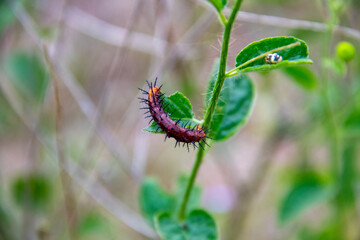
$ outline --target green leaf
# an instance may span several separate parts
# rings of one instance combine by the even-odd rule
[[[7,5],[6,1],[0,1],[0,37],[1,35],[8,25],[12,23],[15,18],[11,10]]]
[[[50,201],[51,193],[51,187],[49,181],[46,177],[39,174],[34,174],[27,176],[22,176],[17,179],[14,183],[12,187],[12,192],[15,202],[20,206],[29,210],[34,211],[43,211],[48,205]]]
[[[4,196],[2,196],[2,189],[0,188],[0,235],[0,239],[19,239],[15,237],[16,232],[17,234],[16,228],[18,227],[17,225],[10,214],[10,212],[11,208],[3,206],[2,200],[4,199]]]
[[[297,184],[293,187],[289,192],[283,201],[280,208],[279,214],[279,218],[280,222],[284,223],[288,221],[292,220],[297,217],[306,210],[320,203],[330,199],[334,194],[334,189],[330,186],[326,185],[313,181],[308,181]]]
[[[323,58],[322,61],[322,67],[326,69],[330,72],[334,73],[341,77],[345,77],[347,70],[347,66],[345,62],[339,59],[335,58]]]
[[[3,134],[7,132],[10,133],[11,131],[13,135],[14,134],[13,130],[19,129],[18,126],[18,119],[16,115],[14,114],[13,110],[6,99],[1,91],[0,92],[0,134]]]
[[[165,191],[162,187],[156,180],[152,178],[148,178],[144,180],[140,188],[139,199],[140,207],[143,214],[148,221],[154,226],[154,216],[162,212],[168,212],[171,216],[175,216],[178,213],[188,181],[188,177],[183,175],[178,178],[177,184],[177,188],[175,193],[169,193]],[[192,190],[188,203],[187,208],[187,213],[200,206],[199,205],[201,194],[201,188],[195,185]]]
[[[154,225],[154,216],[161,212],[168,212],[172,213],[175,208],[175,198],[170,194],[165,191],[155,179],[151,178],[146,178],[143,182],[140,189],[139,200],[141,210],[146,219],[150,222],[153,227]]]
[[[353,131],[360,131],[360,109],[354,108],[353,111],[350,112],[344,121],[344,128],[345,130],[350,132]]]
[[[95,212],[92,212],[88,213],[79,221],[77,229],[77,234],[80,240],[81,239],[111,239],[111,231],[112,227],[110,222],[104,217],[100,214]]]
[[[168,105],[165,110],[169,113],[172,113],[171,118],[175,121],[179,119],[181,119],[182,120],[178,123],[180,124],[184,124],[189,121],[190,127],[196,126],[195,125],[200,123],[199,121],[193,118],[194,114],[192,111],[192,107],[190,102],[189,99],[179,92],[177,92],[168,97],[164,95],[163,105]],[[158,127],[157,123],[153,122],[152,124],[145,129],[143,130],[153,133],[165,133],[160,129],[158,129]]]
[[[301,40],[294,37],[286,37],[275,37],[263,39],[259,41],[254,42],[245,47],[238,55],[236,59],[236,66],[239,72],[245,72],[262,71],[274,69],[283,66],[287,66],[301,64],[311,64],[312,60],[308,59],[308,47],[305,42]],[[270,53],[276,53],[280,55],[283,60],[276,64],[269,64],[265,62],[265,56]]]
[[[27,100],[38,102],[40,102],[44,99],[45,92],[49,82],[49,77],[47,73],[46,69],[41,60],[37,55],[29,53],[21,52],[19,53],[14,53],[7,58],[5,62],[5,70],[10,79],[13,81],[15,87],[23,96]]]
[[[250,78],[247,75],[241,74],[226,79],[222,88],[218,102],[215,111],[211,125],[211,137],[218,141],[224,140],[232,136],[242,128],[247,121],[251,111],[254,102],[255,96],[254,88]],[[218,60],[214,66],[211,76],[208,89],[208,93],[205,97],[206,107],[208,106],[217,77],[217,73],[219,64]]]
[[[186,189],[189,179],[190,178],[184,175],[183,175],[178,178],[177,185],[177,191],[175,195],[176,201],[177,201],[176,206],[176,214],[180,209],[181,205]],[[194,209],[199,207],[201,195],[201,190],[200,186],[196,185],[194,185],[192,189],[191,194],[188,201],[186,212],[187,213],[193,210]]]
[[[356,181],[357,171],[356,164],[357,154],[356,150],[357,150],[356,146],[353,142],[345,144],[343,151],[342,157],[341,170],[340,176],[338,179],[339,190],[337,194],[336,199],[339,205],[337,206],[346,207],[354,207],[356,198]]]
[[[208,0],[217,10],[218,11],[220,12],[226,5],[227,4],[227,0]]]
[[[307,68],[308,67],[300,66],[293,66],[291,67],[287,67],[283,68],[284,73],[291,77],[294,81],[295,82],[305,89],[310,90],[315,88],[317,84],[317,81],[315,76],[312,71]]]
[[[206,211],[202,210],[193,210],[187,217],[183,223],[173,218],[167,213],[162,213],[156,217],[156,229],[160,236],[162,240],[214,240],[218,239],[217,234],[218,236],[215,222],[211,216]]]

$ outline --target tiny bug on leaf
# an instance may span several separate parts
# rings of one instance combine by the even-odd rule
[[[279,63],[283,60],[281,56],[279,54],[275,53],[272,53],[268,54],[265,58],[265,62],[268,64],[275,64]]]

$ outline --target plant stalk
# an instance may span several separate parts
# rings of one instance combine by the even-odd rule
[[[242,0],[236,0],[233,9],[229,18],[226,24],[224,24],[225,27],[223,35],[222,49],[221,50],[220,61],[218,75],[211,98],[208,106],[205,113],[203,128],[209,129],[210,125],[220,93],[223,85],[226,78],[226,68],[228,52],[230,37],[233,24],[236,18],[237,13],[241,6]],[[197,174],[202,161],[205,154],[205,150],[203,148],[199,148],[189,181],[182,202],[178,217],[181,221],[185,219],[187,205]]]

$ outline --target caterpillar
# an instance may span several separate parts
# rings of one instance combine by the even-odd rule
[[[265,58],[265,62],[269,64],[276,64],[282,62],[283,59],[282,58],[279,54],[275,53],[272,53],[268,54]]]
[[[173,138],[176,140],[175,147],[179,144],[183,143],[183,148],[186,144],[189,152],[189,144],[193,144],[194,148],[199,146],[204,149],[203,143],[209,146],[204,139],[211,138],[207,136],[208,131],[203,129],[199,124],[191,127],[191,121],[181,124],[181,119],[174,120],[169,117],[174,113],[169,113],[165,110],[170,104],[164,104],[164,100],[165,96],[161,91],[162,85],[158,87],[157,85],[157,77],[154,84],[146,81],[149,88],[148,91],[138,88],[141,92],[147,96],[147,98],[139,98],[141,102],[147,104],[147,106],[140,109],[148,110],[144,113],[148,115],[144,118],[151,118],[149,124],[155,121],[158,127],[157,131],[160,129],[165,132],[165,137],[164,141],[168,138]]]

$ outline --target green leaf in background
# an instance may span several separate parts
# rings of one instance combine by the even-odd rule
[[[40,102],[43,100],[47,87],[49,83],[49,77],[47,73],[46,69],[41,60],[37,55],[31,53],[19,52],[10,55],[5,61],[5,70],[10,79],[13,81],[15,87],[25,98],[25,100]]]
[[[9,208],[5,208],[2,204],[1,200],[3,199],[3,196],[1,196],[2,192],[0,188],[0,190],[0,234],[0,239],[5,239],[3,240],[10,239],[16,239],[14,235],[16,234],[16,225],[8,212]]]
[[[181,125],[185,124],[187,121],[190,125],[190,127],[194,126],[199,123],[199,121],[193,118],[194,114],[192,111],[192,107],[190,102],[189,99],[179,92],[177,92],[168,97],[166,96],[165,96],[163,101],[163,105],[168,105],[165,110],[169,113],[173,113],[170,118],[174,120],[175,121],[179,119],[181,119],[182,120],[178,123]],[[154,121],[152,124],[145,129],[143,130],[153,133],[165,133],[159,129],[158,131],[158,126]]]
[[[220,94],[211,125],[211,137],[218,141],[224,140],[230,137],[240,130],[244,125],[246,123],[251,111],[254,102],[255,96],[254,88],[250,78],[247,75],[241,74],[226,79]],[[205,98],[205,104],[207,108],[217,77],[217,73],[219,64],[218,60],[214,66],[211,76],[208,89]]]
[[[254,42],[245,47],[238,55],[236,59],[236,66],[239,72],[245,72],[262,71],[274,69],[283,66],[287,66],[301,64],[310,64],[313,62],[308,57],[309,53],[308,51],[308,47],[305,42],[301,40],[294,37],[286,37],[275,37],[263,39],[259,41]],[[282,57],[283,61],[276,64],[269,64],[265,62],[265,58],[268,53],[276,53]]]
[[[344,121],[344,129],[348,132],[352,132],[352,131],[356,132],[360,132],[360,108],[354,108],[353,111],[350,112]]]
[[[112,238],[112,231],[111,222],[109,221],[99,213],[94,212],[90,212],[81,218],[78,224],[77,230],[77,234],[78,238],[76,239],[82,239],[87,240],[94,239],[119,239],[117,238]]]
[[[326,185],[313,181],[304,181],[306,182],[299,183],[292,188],[287,194],[280,207],[279,214],[279,219],[282,224],[288,221],[292,220],[297,217],[302,213],[303,213],[311,207],[315,206],[315,205],[326,201],[333,197],[334,193],[334,189],[330,186]]]
[[[167,213],[162,213],[156,217],[156,229],[160,236],[162,240],[214,240],[218,239],[218,236],[215,222],[211,216],[206,211],[202,210],[192,210],[183,223],[173,218]]]
[[[172,213],[175,208],[175,198],[171,194],[167,193],[155,179],[151,178],[146,178],[143,182],[140,189],[139,200],[141,210],[146,219],[150,222],[153,227],[154,225],[154,216],[161,212],[168,212]]]
[[[3,32],[9,24],[11,24],[15,18],[15,17],[12,12],[10,8],[7,6],[6,1],[0,1],[0,36],[1,36]]]
[[[336,74],[341,77],[345,77],[347,71],[347,67],[345,62],[339,59],[335,58],[323,58],[321,64],[322,62],[322,67],[327,69],[330,72],[332,72]]]
[[[314,74],[311,70],[304,66],[294,66],[290,67],[286,67],[282,69],[284,73],[291,77],[292,80],[302,87],[307,90],[311,90],[315,88],[317,84],[317,82],[316,78]]]
[[[180,210],[182,201],[185,193],[189,178],[187,176],[183,175],[178,178],[177,185],[177,190],[175,195],[176,203],[176,213]],[[194,185],[192,189],[190,197],[188,201],[186,212],[187,213],[193,210],[193,209],[198,208],[200,204],[201,194],[201,189],[198,185]]]
[[[356,144],[352,143],[347,143],[344,149],[342,156],[342,161],[341,172],[339,180],[339,190],[337,194],[336,199],[340,207],[355,207],[356,192],[357,172],[356,161],[357,157],[356,148]]]
[[[173,194],[165,191],[156,179],[150,178],[146,178],[143,182],[140,189],[139,198],[140,208],[143,214],[148,221],[154,226],[154,217],[162,212],[166,212],[172,216],[176,216],[180,208],[181,202],[184,193],[187,185],[188,180],[187,176],[182,175],[178,178],[176,190]],[[188,204],[187,208],[187,212],[199,207],[199,204],[201,196],[201,189],[199,186],[195,185],[191,193]]]
[[[298,240],[334,240],[343,239],[342,228],[338,221],[331,219],[327,219],[325,224],[320,227],[322,228],[318,229],[314,229],[310,226],[299,230],[298,234]]]
[[[14,134],[13,130],[19,129],[18,126],[18,119],[13,110],[9,104],[6,98],[3,94],[1,90],[0,91],[0,134],[11,133],[9,134]]]
[[[51,195],[51,187],[49,181],[49,179],[44,176],[40,174],[34,173],[28,176],[22,176],[15,180],[12,187],[12,192],[15,202],[20,206],[29,210],[34,211],[41,211],[45,210],[48,205],[50,201]]]
[[[226,5],[227,4],[227,0],[208,0],[217,10],[218,11],[220,12]]]

